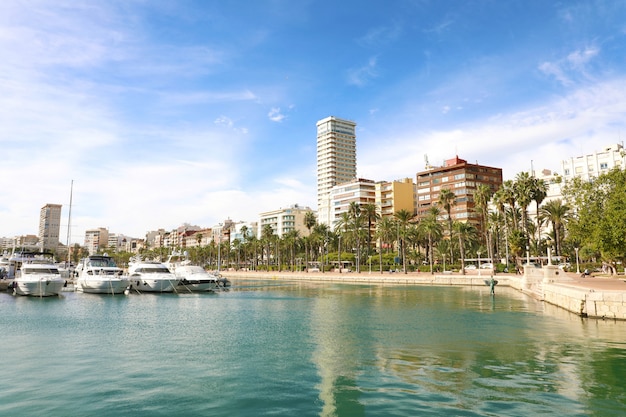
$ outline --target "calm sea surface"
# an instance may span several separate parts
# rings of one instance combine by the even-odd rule
[[[40,299],[0,294],[0,351],[3,359],[0,374],[0,416],[365,416],[626,416],[626,322],[585,320],[500,287],[492,298],[486,288],[388,287],[258,281],[233,283],[240,288],[219,294],[103,296],[68,292],[59,297]]]

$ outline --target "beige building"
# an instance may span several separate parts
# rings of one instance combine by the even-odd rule
[[[331,116],[317,122],[317,206],[318,223],[330,225],[332,221],[332,210],[330,196],[331,189],[335,186],[352,180],[356,178],[356,123],[351,121]]]
[[[104,228],[99,228],[95,229],[86,230],[85,235],[85,244],[84,244],[88,251],[89,255],[95,254],[100,250],[105,250],[108,245],[109,234],[108,229]]]
[[[305,216],[307,212],[311,212],[314,211],[307,207],[299,206],[297,203],[287,208],[282,208],[275,210],[262,213],[260,215],[258,231],[258,238],[261,238],[262,230],[266,225],[270,225],[274,231],[275,234],[281,237],[290,232],[296,230],[299,232],[300,236],[308,236],[309,232],[305,225]]]
[[[58,204],[47,204],[40,209],[39,235],[39,242],[40,248],[44,251],[55,251],[59,244],[60,228],[60,224],[62,205]]]
[[[378,214],[382,217],[392,217],[397,211],[405,210],[415,215],[417,212],[416,185],[411,178],[404,178],[406,179],[396,180],[390,182],[386,181],[376,182],[376,205]]]

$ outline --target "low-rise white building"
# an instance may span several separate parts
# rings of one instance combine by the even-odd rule
[[[572,157],[562,161],[562,172],[564,180],[570,180],[576,177],[580,177],[584,180],[588,180],[607,172],[616,167],[622,169],[626,168],[626,152],[621,144],[614,144],[604,147],[599,151],[595,151],[591,154]]]
[[[260,213],[259,228],[258,226],[257,237],[261,238],[262,231],[265,225],[270,225],[274,231],[275,234],[281,237],[290,232],[296,229],[300,234],[300,236],[308,236],[309,232],[305,225],[305,216],[307,212],[312,212],[311,208],[295,204],[287,208],[282,208],[262,213]]]

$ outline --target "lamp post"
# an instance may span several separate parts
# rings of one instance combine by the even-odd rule
[[[530,265],[529,248],[528,244],[526,247],[526,248],[527,265]]]
[[[480,270],[481,262],[480,264],[481,258],[480,259],[481,252],[479,251],[477,252],[478,260],[478,275],[481,276],[481,272]]]
[[[575,247],[576,261],[576,268],[577,274],[580,274],[579,263],[579,248],[577,247]]]
[[[342,263],[341,262],[341,234],[339,234],[338,243],[338,257],[339,273],[343,272],[341,270]]]
[[[218,241],[218,254],[217,269],[218,275],[221,269],[221,238],[222,228],[222,224],[219,224]]]

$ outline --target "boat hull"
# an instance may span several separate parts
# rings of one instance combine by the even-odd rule
[[[113,278],[95,279],[79,279],[76,283],[76,290],[86,293],[101,294],[122,294],[130,287],[130,280],[127,278]]]
[[[204,279],[196,280],[192,280],[182,279],[178,285],[177,290],[179,292],[200,292],[213,291],[217,289],[217,284],[214,279],[210,279],[202,280]]]
[[[41,297],[56,296],[60,294],[65,284],[66,281],[57,276],[53,278],[25,279],[16,279],[13,284],[15,294],[20,295]]]
[[[133,277],[131,280],[131,289],[141,292],[154,292],[158,293],[175,292],[177,288],[178,284],[180,280],[176,279],[167,278],[147,277],[146,278],[140,277]]]

